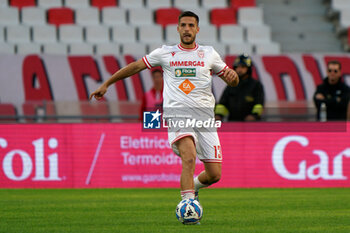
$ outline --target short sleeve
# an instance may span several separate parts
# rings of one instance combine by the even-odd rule
[[[219,76],[220,78],[224,73],[224,72],[228,67],[225,62],[223,62],[219,54],[213,48],[212,65],[211,67],[215,74]]]
[[[149,54],[147,55],[142,58],[143,62],[144,62],[148,69],[150,69],[154,67],[159,66],[161,64],[161,60],[162,48],[158,48],[154,50]]]

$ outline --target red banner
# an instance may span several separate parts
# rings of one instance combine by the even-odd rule
[[[141,124],[28,124],[24,125],[0,125],[0,188],[84,188],[107,187],[179,187],[179,183],[181,168],[181,160],[172,151],[169,146],[166,132],[147,132],[141,129]],[[254,127],[248,124],[240,123],[227,123],[222,128],[233,130],[220,130],[219,135],[223,151],[223,173],[221,181],[214,187],[350,187],[350,143],[349,123],[280,123],[277,127],[271,123],[255,123]],[[203,166],[199,160],[196,169],[196,174],[201,172]],[[343,124],[344,127],[333,127],[335,124]]]

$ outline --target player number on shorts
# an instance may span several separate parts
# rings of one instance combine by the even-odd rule
[[[216,158],[221,159],[222,157],[221,146],[219,145],[215,146],[214,145],[215,157]]]

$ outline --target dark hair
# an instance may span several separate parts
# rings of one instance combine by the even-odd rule
[[[194,17],[196,19],[197,23],[198,26],[199,22],[199,18],[198,15],[197,15],[194,13],[190,11],[185,11],[181,13],[178,18],[178,22],[180,22],[180,19],[183,17]]]
[[[337,65],[338,65],[340,70],[341,70],[341,63],[339,61],[335,60],[332,60],[327,63],[327,68],[330,64]]]

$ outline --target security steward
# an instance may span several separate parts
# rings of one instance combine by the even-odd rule
[[[252,78],[252,61],[250,57],[246,54],[242,54],[235,59],[233,66],[239,77],[239,82],[238,86],[234,87],[227,86],[222,95],[219,102],[215,108],[215,115],[216,119],[221,120],[226,119],[226,117],[228,121],[256,121],[260,120],[263,112],[264,100],[264,90],[262,84],[258,81]]]

